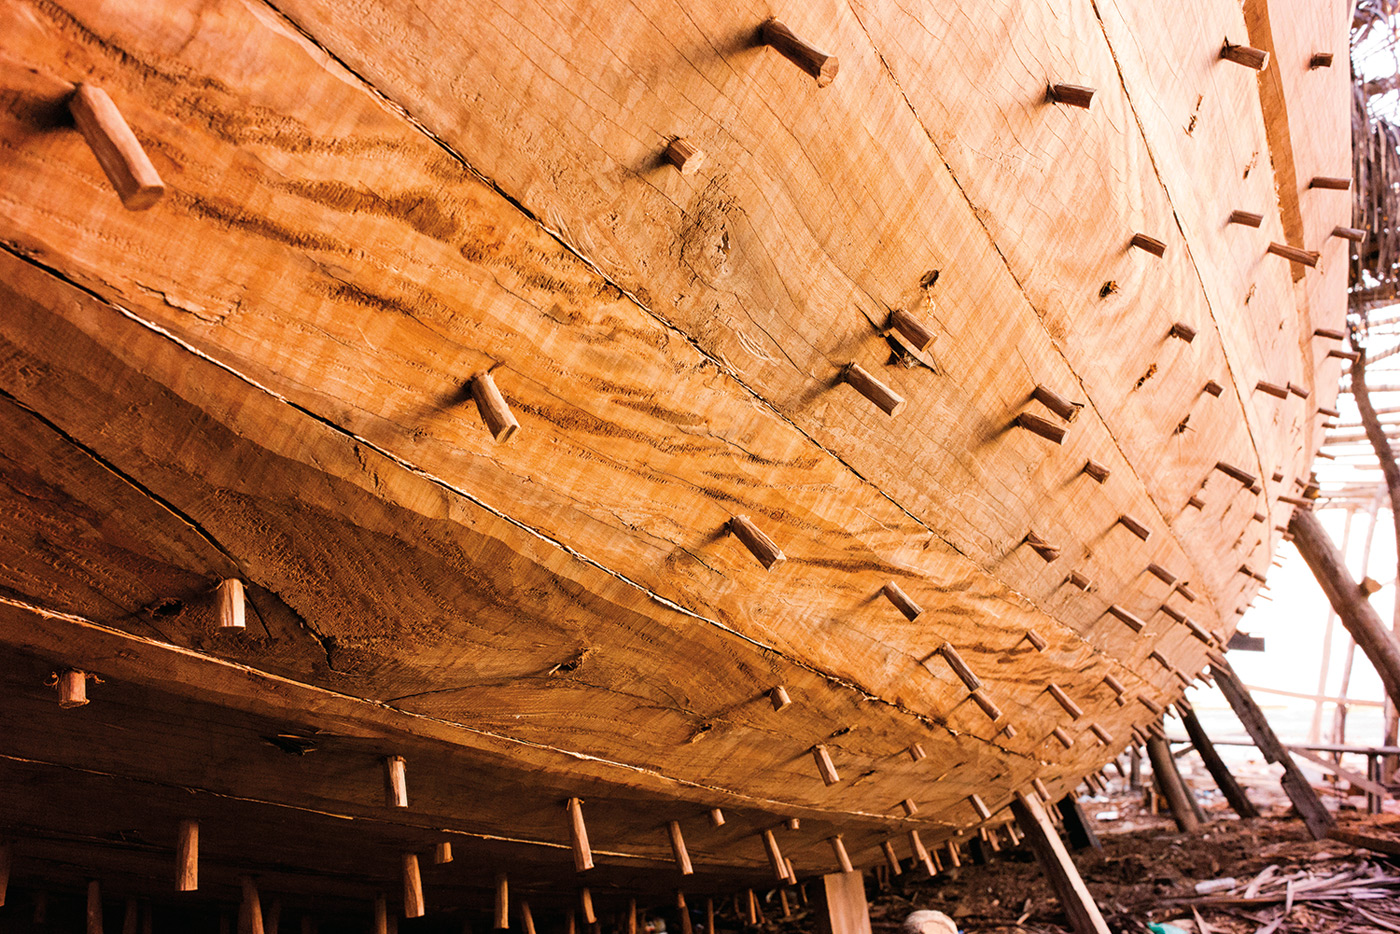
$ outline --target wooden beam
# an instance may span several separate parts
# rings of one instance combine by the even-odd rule
[[[198,890],[198,855],[199,823],[194,820],[182,820],[179,825],[177,835],[176,862],[176,890],[182,892]]]
[[[1075,934],[1109,934],[1108,927],[1037,796],[1017,793],[1011,803],[1012,812],[1019,827],[1033,851]]]
[[[826,874],[822,876],[815,904],[818,931],[822,934],[871,934],[871,924],[868,904],[866,900],[863,874],[857,871]]]
[[[1162,795],[1168,802],[1173,819],[1181,833],[1195,833],[1200,830],[1200,822],[1189,798],[1190,793],[1179,772],[1166,741],[1156,736],[1150,736],[1146,744],[1149,757],[1152,763],[1154,779]]]
[[[1064,796],[1056,805],[1060,815],[1069,847],[1076,850],[1087,849],[1102,851],[1102,845],[1090,821],[1080,805],[1076,795],[1072,793]]]
[[[1260,816],[1258,810],[1249,800],[1244,790],[1231,773],[1203,728],[1190,705],[1179,701],[1176,707],[1195,749],[1233,810],[1242,818],[1252,818]]]

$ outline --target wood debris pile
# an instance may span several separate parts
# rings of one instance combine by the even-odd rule
[[[1272,863],[1253,878],[1212,894],[1172,900],[1177,904],[1191,909],[1199,933],[1249,930],[1257,934],[1270,934],[1300,931],[1367,932],[1400,932],[1400,868],[1363,858],[1355,862],[1330,864],[1326,869],[1302,868],[1289,871]],[[1258,925],[1252,928],[1212,926],[1199,915],[1202,909],[1214,909],[1232,917]]]

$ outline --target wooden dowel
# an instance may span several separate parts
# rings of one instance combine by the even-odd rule
[[[670,141],[663,153],[664,158],[683,175],[690,175],[696,173],[704,161],[704,153],[688,140],[683,138],[677,138]]]
[[[709,817],[712,827],[718,828],[725,824],[725,817],[721,808],[716,807],[709,810]]]
[[[715,921],[715,910],[713,897],[706,897],[706,934],[713,934],[716,932]]]
[[[683,876],[693,874],[693,867],[683,838],[679,821],[673,820],[668,823],[668,833],[674,859]]]
[[[1197,333],[1196,329],[1182,322],[1175,322],[1169,330],[1169,336],[1175,338],[1179,339],[1189,344],[1193,341]]]
[[[1328,68],[1332,67],[1334,55],[1330,52],[1314,52],[1309,60],[1309,69]]]
[[[853,872],[854,868],[848,854],[841,834],[837,834],[829,838],[829,842],[842,872]]]
[[[784,821],[784,825],[788,830],[795,831],[800,830],[801,824],[800,819],[796,817],[789,817]]]
[[[954,647],[950,643],[945,641],[938,648],[938,653],[942,655],[956,676],[962,681],[969,691],[977,691],[981,686],[981,682],[971,670]]]
[[[59,707],[67,709],[80,707],[89,703],[86,693],[87,676],[85,672],[73,669],[69,669],[60,673],[58,677]]]
[[[788,881],[786,865],[784,861],[775,836],[771,829],[765,829],[761,834],[763,842],[772,870],[779,881]]]
[[[957,841],[953,840],[948,840],[945,846],[945,850],[949,865],[955,868],[962,866],[961,860],[960,851]]]
[[[1154,649],[1149,654],[1149,658],[1157,663],[1162,667],[1169,670],[1173,667],[1169,660],[1158,650]]]
[[[678,889],[675,894],[676,896],[676,907],[681,926],[680,934],[693,934],[693,928],[687,904],[683,892]]]
[[[1091,459],[1087,460],[1081,471],[1092,479],[1101,484],[1108,479],[1110,472],[1108,468]]]
[[[1113,603],[1107,608],[1106,612],[1128,625],[1135,632],[1142,632],[1146,625],[1145,621],[1126,609]]]
[[[1144,695],[1138,695],[1137,700],[1152,713],[1159,716],[1163,713],[1163,707],[1152,699]]]
[[[1254,485],[1257,481],[1257,477],[1240,468],[1234,466],[1224,461],[1218,461],[1214,469],[1224,473],[1247,487]]]
[[[983,801],[976,793],[968,795],[968,800],[980,819],[987,820],[991,818],[991,811]]]
[[[827,747],[823,744],[814,745],[811,751],[819,773],[824,783],[828,786],[838,783],[840,780],[833,763]]]
[[[495,877],[494,926],[498,930],[509,929],[509,889],[508,878],[505,873],[497,873]]]
[[[887,415],[893,417],[905,406],[905,399],[856,363],[851,361],[846,368],[843,375],[844,380]]]
[[[1318,176],[1312,178],[1308,187],[1314,189],[1347,191],[1351,189],[1352,179],[1348,177],[1338,177]]]
[[[242,899],[239,910],[239,921],[238,928],[239,934],[265,934],[264,930],[262,912],[259,895],[255,884],[252,878],[246,875],[239,878],[242,891]]]
[[[1109,687],[1121,704],[1126,691],[1124,686],[1112,673],[1106,673],[1102,679],[1102,683]]]
[[[925,758],[927,754],[921,744],[917,743],[913,743],[906,750],[911,760],[916,762]]]
[[[1066,582],[1080,590],[1087,592],[1093,588],[1093,583],[1088,577],[1077,571],[1071,571],[1066,578]]]
[[[917,804],[910,798],[905,798],[899,803],[905,815],[912,817],[918,810]]]
[[[522,899],[519,904],[522,934],[537,934],[535,925],[531,910],[527,900]]]
[[[1277,398],[1286,399],[1289,393],[1287,387],[1261,380],[1256,384],[1256,390]]]
[[[1182,621],[1191,633],[1193,637],[1208,645],[1211,643],[1211,637],[1202,627],[1193,620],[1188,617],[1184,617]]]
[[[452,842],[444,841],[435,844],[434,851],[434,864],[439,865],[450,863],[453,861]]]
[[[1178,581],[1177,577],[1156,563],[1149,563],[1146,568],[1147,572],[1151,574],[1169,586],[1173,585]]]
[[[922,841],[918,829],[910,829],[908,833],[913,859],[918,863],[922,863],[930,876],[936,873],[928,851]]]
[[[1336,329],[1316,328],[1313,333],[1314,336],[1326,339],[1340,341],[1345,340],[1346,335],[1342,330]]]
[[[482,419],[495,441],[502,443],[509,441],[520,426],[488,371],[476,375],[471,382],[471,391]]]
[[[1042,539],[1033,532],[1028,532],[1023,541],[1048,563],[1055,561],[1060,555],[1060,550]]]
[[[1309,509],[1313,508],[1313,502],[1307,499],[1290,495],[1279,494],[1275,498],[1280,502],[1296,506],[1300,508]]]
[[[315,918],[308,915],[302,915],[300,926],[300,934],[318,934],[318,924]]]
[[[1048,644],[1046,640],[1033,630],[1026,630],[1024,638],[1031,643],[1034,649],[1042,652],[1046,649]]]
[[[790,705],[792,702],[791,698],[785,687],[777,686],[768,690],[768,696],[775,711],[781,711]]]
[[[1198,510],[1203,510],[1205,503],[1199,496],[1194,495],[1188,498],[1187,505]]]
[[[1018,734],[1018,732],[1012,723],[1008,721],[1003,724],[1000,731],[1009,739],[1015,738]],[[993,720],[997,719],[994,715]]]
[[[759,910],[756,896],[753,890],[748,888],[746,902],[746,916],[748,925],[755,926],[759,924]]]
[[[594,865],[583,815],[581,798],[571,797],[566,804],[570,835],[570,843],[577,873],[592,869]]]
[[[894,581],[886,583],[882,588],[881,593],[905,615],[908,620],[913,621],[923,612],[922,608],[909,597]]]
[[[1267,51],[1243,45],[1236,45],[1227,40],[1224,44],[1220,54],[1221,58],[1250,68],[1257,71],[1263,70],[1267,66],[1270,56]]]
[[[402,864],[404,917],[409,918],[421,917],[425,913],[420,870],[417,855],[411,853],[402,855]]]
[[[1143,233],[1135,233],[1130,242],[1130,246],[1143,250],[1159,258],[1165,255],[1167,246],[1164,242]]]
[[[1065,428],[1033,413],[1027,412],[1021,412],[1012,423],[1016,426],[1023,428],[1041,437],[1058,444],[1062,443],[1066,433]]]
[[[1359,358],[1359,352],[1349,351],[1334,348],[1329,350],[1327,354],[1327,358],[1334,358],[1343,359],[1352,362],[1356,362]]]
[[[1064,748],[1068,749],[1072,747],[1073,741],[1069,734],[1062,728],[1058,726],[1051,730],[1051,734]]]
[[[750,552],[766,570],[770,570],[775,566],[785,560],[786,556],[769,537],[762,532],[747,516],[733,516],[728,523],[729,530]]]
[[[1045,688],[1052,697],[1066,712],[1074,720],[1078,720],[1083,714],[1082,708],[1070,698],[1066,692],[1057,684],[1051,683]]]
[[[1366,238],[1368,232],[1363,229],[1342,226],[1336,226],[1332,232],[1331,236],[1353,242],[1363,242]]]
[[[1264,215],[1241,210],[1233,210],[1229,216],[1228,223],[1246,226],[1253,228],[1257,228],[1261,226]]]
[[[1032,398],[1040,402],[1054,414],[1067,421],[1073,421],[1077,415],[1081,406],[1072,402],[1063,396],[1042,385],[1037,385],[1032,393]]]
[[[406,759],[401,756],[386,756],[383,760],[385,775],[385,794],[386,806],[393,807],[408,807],[408,800],[406,786]]]
[[[1223,386],[1214,380],[1208,380],[1203,387],[1204,392],[1214,397],[1219,397],[1223,391]]]
[[[1049,792],[1042,779],[1034,777],[1031,782],[1033,788],[1036,793],[1044,803],[1050,803],[1051,799]]]
[[[1292,262],[1300,264],[1310,268],[1316,267],[1320,257],[1318,252],[1306,250],[1272,241],[1265,252],[1282,257]]]
[[[982,690],[973,690],[970,695],[971,699],[979,706],[987,717],[994,721],[998,720],[1002,714],[1001,710],[990,700]]]
[[[881,843],[881,848],[886,860],[887,865],[891,874],[898,877],[902,872],[902,867],[892,844],[890,840],[886,840]]]
[[[122,934],[139,934],[139,923],[140,917],[138,901],[134,898],[128,897],[125,902],[125,906],[122,930]]]
[[[177,833],[176,860],[176,890],[182,892],[198,890],[198,853],[199,825],[196,820],[186,819],[179,823]]]
[[[148,156],[106,91],[91,85],[80,84],[68,102],[68,108],[78,129],[125,207],[130,210],[145,210],[156,204],[164,194],[164,185]]]
[[[219,583],[216,589],[219,625],[220,630],[243,630],[246,626],[246,596],[244,583],[238,579],[225,579]]]
[[[825,87],[831,84],[837,74],[839,67],[838,59],[820,50],[795,35],[786,25],[775,19],[769,19],[762,26],[761,34],[763,43],[774,49],[815,79],[818,87]]]
[[[912,315],[903,309],[895,309],[890,315],[888,322],[889,329],[897,332],[906,341],[918,350],[923,350],[936,339],[936,334],[926,323]]]
[[[1198,598],[1196,593],[1192,590],[1186,582],[1182,581],[1178,581],[1174,588],[1175,592],[1179,594],[1189,602],[1197,602]]]
[[[565,930],[565,934],[577,934],[578,928],[575,908],[569,907],[566,911]]]
[[[90,880],[87,885],[86,914],[86,928],[87,934],[103,934],[103,920],[100,883],[96,880]]]
[[[1327,408],[1319,406],[1316,413],[1329,417],[1336,418],[1340,416],[1340,414],[1338,410],[1334,408]]]
[[[1054,102],[1085,109],[1090,109],[1096,93],[1095,88],[1066,83],[1057,83],[1050,86],[1049,97]]]
[[[1120,515],[1116,521],[1116,524],[1122,525],[1138,538],[1144,541],[1148,540],[1151,533],[1150,529],[1134,517],[1127,515]]]
[[[594,925],[597,921],[597,917],[595,912],[590,889],[587,887],[581,887],[579,892],[580,908],[581,916],[584,922],[589,925]]]

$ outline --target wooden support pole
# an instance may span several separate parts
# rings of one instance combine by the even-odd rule
[[[886,860],[887,865],[891,874],[898,877],[902,872],[902,867],[893,846],[892,841],[886,840],[881,843],[881,848]]]
[[[1400,645],[1382,621],[1343,562],[1336,548],[1314,513],[1295,509],[1288,525],[1294,544],[1312,571],[1332,607],[1356,643],[1363,651],[1376,669],[1392,703],[1400,706]]]
[[[280,898],[274,897],[267,910],[264,921],[265,934],[279,934],[282,905]],[[147,927],[149,928],[149,907],[147,907]],[[148,929],[144,934],[151,934]]]
[[[858,872],[824,874],[817,889],[818,895],[814,900],[818,934],[871,934],[871,924],[863,876]]]
[[[373,934],[389,934],[389,922],[387,898],[382,893],[375,897],[373,908],[373,921],[372,928]]]
[[[684,894],[681,890],[677,889],[675,894],[676,896],[676,907],[680,924],[680,934],[693,934],[693,927],[688,908]]]
[[[508,878],[505,873],[498,873],[495,877],[494,926],[498,930],[509,929],[509,887]]]
[[[1233,210],[1229,216],[1228,223],[1246,226],[1254,228],[1260,228],[1264,215],[1241,210]]]
[[[76,125],[123,204],[128,210],[145,210],[156,204],[164,194],[164,185],[146,153],[106,91],[91,85],[81,84],[68,101],[68,107]]]
[[[1050,86],[1048,96],[1051,101],[1083,109],[1090,109],[1096,92],[1095,88],[1066,83],[1057,83]]]
[[[853,872],[854,868],[852,864],[840,833],[829,838],[829,842],[842,872]]]
[[[816,80],[818,87],[825,87],[831,84],[838,72],[839,66],[838,59],[822,51],[795,35],[786,25],[775,19],[769,19],[761,27],[761,36],[764,44],[774,49]]]
[[[1196,833],[1201,828],[1195,810],[1188,799],[1189,793],[1172,757],[1169,746],[1164,739],[1155,736],[1148,738],[1147,749],[1152,765],[1154,778],[1160,792],[1167,801],[1174,821],[1181,832]]]
[[[835,784],[840,781],[828,749],[823,743],[813,746],[811,751],[819,773],[824,783],[829,786]]]
[[[1220,54],[1221,58],[1247,67],[1260,72],[1268,65],[1269,55],[1267,51],[1243,45],[1237,45],[1225,40]]]
[[[923,611],[921,607],[916,603],[894,582],[890,581],[883,585],[881,592],[909,621],[916,620]]]
[[[888,416],[892,417],[898,414],[904,406],[906,400],[888,386],[855,362],[850,362],[843,373],[843,379]]]
[[[410,853],[402,855],[402,869],[404,916],[408,918],[423,917],[425,910],[420,870],[417,855]]]
[[[86,694],[86,685],[87,677],[85,672],[73,669],[62,671],[58,676],[59,706],[65,709],[70,709],[87,705],[89,701]]]
[[[1056,807],[1059,812],[1066,840],[1070,849],[1076,850],[1091,849],[1102,852],[1102,845],[1092,825],[1075,795],[1071,793],[1061,798]]]
[[[139,934],[140,911],[137,899],[128,897],[125,902],[125,906],[122,930],[122,934]]]
[[[1109,934],[1109,929],[1040,802],[1036,797],[1018,793],[1010,804],[1019,828],[1030,845],[1075,934]]]
[[[393,807],[408,807],[408,800],[406,786],[406,759],[401,756],[386,756],[383,760],[385,775],[385,794],[386,806]]]
[[[536,934],[536,929],[531,909],[527,900],[521,899],[519,906],[522,930],[522,934]]]
[[[238,934],[265,934],[260,899],[256,886],[252,878],[245,875],[240,878],[242,893],[238,921]]]
[[[8,885],[13,863],[13,844],[7,840],[0,840],[0,907],[5,906]]]
[[[1165,255],[1167,246],[1164,242],[1141,232],[1134,234],[1130,242],[1130,246],[1143,250],[1159,258]]]
[[[199,826],[197,821],[187,819],[180,822],[177,833],[176,862],[176,890],[182,892],[198,890],[198,852]]]
[[[581,799],[572,796],[566,803],[566,810],[568,815],[571,847],[577,873],[591,870],[594,866],[583,816]]]
[[[750,552],[763,566],[766,570],[770,570],[775,566],[785,560],[786,556],[770,538],[765,534],[746,516],[733,516],[728,523],[729,530]]]
[[[238,579],[225,579],[216,587],[216,596],[218,607],[219,629],[222,631],[246,629],[246,595],[244,583]]]
[[[677,138],[670,141],[663,153],[665,160],[679,170],[681,175],[693,175],[704,162],[704,153],[688,140],[683,138]]]
[[[580,912],[584,923],[591,926],[597,923],[597,918],[593,903],[590,889],[586,886],[580,888],[579,894]]]
[[[96,880],[90,880],[87,885],[86,912],[86,934],[103,934],[103,916],[100,883]]]
[[[681,873],[684,876],[693,874],[694,870],[683,838],[679,821],[673,820],[668,823],[668,834],[674,858]]]
[[[1038,415],[1028,412],[1021,412],[1012,423],[1054,443],[1061,444],[1066,434],[1066,428]]]
[[[1259,817],[1259,812],[1249,799],[1218,753],[1189,704],[1178,700],[1176,708],[1195,750],[1204,763],[1218,787],[1234,811],[1242,818]]]
[[[889,328],[899,333],[901,337],[918,350],[923,350],[937,338],[935,332],[922,321],[903,309],[895,309],[890,315],[888,324]]]
[[[716,931],[715,924],[715,909],[713,897],[706,897],[706,930],[707,934],[712,934]]]

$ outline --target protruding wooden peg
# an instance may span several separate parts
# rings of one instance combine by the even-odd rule
[[[1226,664],[1226,659],[1224,654],[1215,649],[1208,649],[1205,654],[1212,664],[1217,667],[1222,667]]]
[[[452,843],[448,841],[445,841],[435,844],[434,851],[434,864],[439,865],[450,863],[453,861]]]
[[[1151,533],[1150,529],[1138,520],[1125,514],[1119,516],[1115,523],[1124,527],[1141,540],[1145,541],[1149,538]]]
[[[968,796],[968,800],[973,809],[981,820],[987,820],[991,818],[991,811],[979,796],[975,793]]]
[[[509,887],[507,873],[497,873],[495,877],[494,928],[498,930],[509,929]]]
[[[721,808],[716,807],[709,810],[709,817],[712,827],[718,828],[725,824],[725,817]]]
[[[910,829],[908,833],[913,857],[916,862],[923,864],[927,873],[931,876],[936,873],[934,865],[917,829]]]
[[[664,151],[664,158],[684,175],[694,174],[703,165],[705,154],[687,139],[678,137],[670,142]]]
[[[956,840],[948,840],[945,846],[945,850],[949,865],[955,868],[961,866],[960,849]]]
[[[887,415],[893,417],[905,406],[905,399],[855,362],[850,362],[843,373],[844,380]]]
[[[1174,589],[1176,593],[1180,594],[1183,598],[1192,603],[1197,602],[1198,598],[1197,594],[1190,588],[1188,583],[1183,581],[1178,581]]]
[[[901,800],[900,805],[906,816],[912,817],[918,810],[917,804],[910,798]]]
[[[1155,563],[1150,563],[1146,568],[1147,572],[1151,574],[1169,586],[1174,585],[1177,581],[1177,577],[1166,569]]]
[[[1073,740],[1067,732],[1062,728],[1057,726],[1051,732],[1051,736],[1059,742],[1063,747],[1067,749],[1071,748],[1073,744]]]
[[[1334,408],[1328,408],[1319,406],[1316,413],[1329,417],[1336,418],[1340,417],[1340,414],[1338,410]]]
[[[1328,68],[1332,67],[1334,55],[1330,52],[1314,52],[1309,60],[1309,69]]]
[[[853,872],[854,868],[851,862],[843,841],[842,834],[836,834],[828,839],[834,854],[840,867],[842,872]]]
[[[715,925],[715,909],[713,897],[706,897],[706,929],[707,934],[713,934],[717,929]],[[803,890],[799,888],[799,893],[802,894]],[[635,932],[629,932],[629,934],[635,934]]]
[[[1110,472],[1108,468],[1091,459],[1086,461],[1084,466],[1082,472],[1098,483],[1102,484],[1108,479]]]
[[[1177,610],[1169,605],[1164,603],[1160,608],[1163,613],[1174,620],[1180,623],[1184,623],[1186,619],[1185,614]]]
[[[775,711],[781,711],[791,704],[792,701],[785,687],[777,686],[768,690],[768,696]]]
[[[1145,621],[1126,609],[1113,603],[1107,608],[1106,612],[1128,625],[1135,632],[1142,632],[1146,625]]]
[[[813,746],[811,751],[819,773],[826,786],[834,785],[840,781],[828,749],[823,743]]]
[[[951,643],[944,641],[936,651],[942,655],[956,676],[962,681],[969,691],[977,691],[981,686],[981,682],[971,670]]]
[[[1272,241],[1265,252],[1282,257],[1292,262],[1300,264],[1310,268],[1316,267],[1321,255],[1315,251],[1311,251]]]
[[[1243,564],[1238,568],[1238,573],[1261,583],[1266,583],[1266,577],[1258,572],[1255,571],[1247,565]]]
[[[1032,779],[1031,783],[1034,790],[1044,803],[1051,803],[1051,797],[1042,779],[1036,777]]]
[[[406,785],[406,759],[401,756],[387,756],[382,760],[385,772],[385,796],[386,806],[393,807],[408,807],[408,799]]]
[[[1332,340],[1341,341],[1345,340],[1346,335],[1342,330],[1336,329],[1316,328],[1313,333],[1315,337]]]
[[[1194,495],[1188,498],[1187,505],[1198,510],[1203,510],[1205,503],[1199,496]]]
[[[770,570],[786,558],[781,549],[746,516],[734,516],[729,521],[729,531],[747,548],[766,570]]]
[[[1218,461],[1215,467],[1216,470],[1224,473],[1247,487],[1254,485],[1257,481],[1257,477],[1240,468],[1223,461]]]
[[[923,612],[922,608],[909,597],[894,581],[885,583],[880,592],[912,622]]]
[[[89,880],[87,887],[86,916],[86,928],[87,934],[103,934],[103,920],[100,883],[96,880]]]
[[[1002,713],[1000,709],[986,696],[985,692],[978,690],[973,690],[970,695],[971,699],[978,705],[990,720],[995,721],[1001,717]],[[1009,729],[1010,725],[1008,723],[1004,729],[1009,735],[1013,735]]]
[[[1037,385],[1032,393],[1032,398],[1040,402],[1054,414],[1067,421],[1073,421],[1082,406],[1072,402],[1063,396],[1042,385]]]
[[[837,58],[826,53],[796,36],[786,25],[775,19],[769,19],[763,24],[761,33],[763,42],[774,49],[815,79],[818,87],[827,87],[837,75],[839,65]]]
[[[220,630],[243,630],[246,626],[246,597],[244,583],[238,579],[225,579],[216,587],[216,595]]]
[[[1193,341],[1197,333],[1196,329],[1182,322],[1175,322],[1169,330],[1169,336],[1175,338],[1179,339],[1189,344]]]
[[[1067,583],[1083,591],[1088,592],[1093,588],[1093,583],[1088,577],[1077,571],[1071,571],[1066,578]]]
[[[922,321],[903,309],[896,309],[889,314],[888,327],[896,332],[917,350],[925,350],[936,338],[935,332]]]
[[[402,855],[403,896],[404,914],[406,918],[422,917],[425,913],[421,877],[417,855],[410,853]]]
[[[197,821],[186,819],[178,824],[176,854],[176,890],[182,892],[198,890],[198,848],[199,826]]]
[[[1135,233],[1130,242],[1130,246],[1140,249],[1160,258],[1165,254],[1167,246],[1164,242],[1143,233]]]
[[[61,708],[69,709],[83,706],[89,703],[86,693],[87,676],[85,672],[73,669],[62,671],[58,676],[57,686],[59,694],[59,704]]]
[[[1289,394],[1287,387],[1261,380],[1256,384],[1256,390],[1277,398],[1286,399]]]
[[[1054,102],[1084,109],[1091,109],[1096,89],[1084,86],[1066,83],[1057,83],[1050,86],[1048,96]]]
[[[1077,720],[1083,716],[1083,711],[1058,684],[1049,683],[1046,689],[1051,696],[1073,720]]]
[[[1257,71],[1263,70],[1267,66],[1269,59],[1269,55],[1267,51],[1243,45],[1237,45],[1226,40],[1220,54],[1221,58],[1250,68]]]
[[[891,841],[886,840],[881,843],[881,848],[891,875],[896,876],[902,874],[902,867],[893,846]]]
[[[1024,540],[1026,544],[1048,563],[1055,561],[1060,555],[1060,550],[1042,539],[1033,532],[1028,532]]]
[[[581,798],[572,797],[567,800],[566,807],[569,822],[570,840],[576,871],[582,872],[592,869],[594,865],[583,815]]]
[[[141,145],[105,90],[82,83],[68,101],[68,107],[75,124],[125,207],[130,210],[144,210],[156,204],[164,194],[164,185]]]
[[[1257,228],[1261,226],[1263,219],[1263,215],[1242,210],[1233,210],[1229,216],[1228,223],[1246,226],[1253,228]]]
[[[1335,348],[1328,351],[1327,358],[1334,358],[1343,359],[1352,362],[1356,362],[1359,358],[1359,352],[1347,351]]]
[[[1008,739],[1014,739],[1018,734],[1018,732],[1014,726],[1009,720],[1002,725],[1000,732],[1005,735]]]
[[[596,924],[597,920],[590,889],[587,887],[580,887],[579,894],[580,913],[584,923],[590,926]]]
[[[789,831],[796,831],[800,830],[801,826],[800,818],[796,817],[789,817],[784,820],[783,824]]]
[[[674,858],[682,876],[693,874],[693,867],[683,838],[679,821],[673,820],[667,824],[669,838]]]
[[[494,439],[500,443],[508,442],[520,426],[496,385],[493,378],[489,372],[483,372],[476,375],[471,381],[470,388],[482,419]]]
[[[523,934],[537,934],[535,925],[531,910],[527,900],[521,899],[519,907],[522,930]]]
[[[1126,690],[1123,684],[1113,675],[1110,673],[1104,675],[1102,681],[1112,691],[1119,706],[1126,704],[1125,696]]]
[[[1160,716],[1163,711],[1163,707],[1152,699],[1144,695],[1139,695],[1137,699],[1146,708],[1155,715]]]
[[[1290,381],[1286,385],[1287,390],[1291,394],[1305,399],[1309,397],[1310,392],[1307,388]]]
[[[1223,391],[1223,386],[1214,380],[1208,380],[1203,388],[1204,392],[1214,397],[1219,397]]]
[[[1066,434],[1065,428],[1038,415],[1028,412],[1021,412],[1012,423],[1054,443],[1061,444]]]
[[[1048,644],[1046,640],[1033,630],[1026,630],[1024,638],[1038,651],[1045,651]]]
[[[911,760],[916,762],[925,758],[927,754],[921,744],[917,743],[913,743],[908,747],[907,752]]]
[[[771,829],[765,829],[761,834],[766,853],[769,859],[772,870],[779,881],[788,881],[787,869],[774,833]]]
[[[675,894],[676,896],[676,907],[681,926],[680,930],[680,934],[693,934],[693,927],[689,911],[684,894],[681,890],[677,889]]]
[[[1158,650],[1154,649],[1149,654],[1149,658],[1157,663],[1162,667],[1169,670],[1173,667],[1170,661]]]
[[[1347,177],[1336,177],[1318,176],[1312,178],[1308,187],[1312,189],[1335,190],[1345,191],[1350,190],[1352,182],[1351,178]]]
[[[1305,498],[1281,494],[1276,497],[1278,501],[1299,507],[1304,509],[1311,510],[1313,506],[1313,502]]]
[[[1343,226],[1336,226],[1330,236],[1354,242],[1363,242],[1366,238],[1368,232],[1363,229],[1355,228]]]
[[[1174,667],[1173,666],[1170,673],[1180,684],[1183,688],[1191,686],[1192,679],[1179,669]]]
[[[753,889],[747,889],[746,912],[747,922],[749,926],[757,926],[760,922],[760,913],[757,898]]]
[[[239,911],[239,934],[264,934],[263,916],[261,907],[259,894],[253,879],[246,875],[239,878],[242,891],[242,899]]]
[[[1188,617],[1183,617],[1182,622],[1196,639],[1208,645],[1211,644],[1211,636],[1197,623]]]

